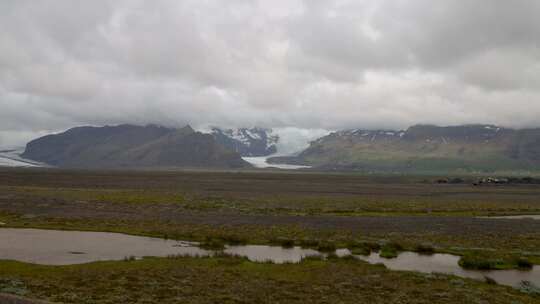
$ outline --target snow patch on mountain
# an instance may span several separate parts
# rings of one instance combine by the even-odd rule
[[[279,140],[279,136],[274,134],[272,129],[262,128],[257,127],[249,128],[223,129],[216,127],[212,127],[210,132],[218,142],[231,149],[237,152],[242,156],[247,157],[265,156],[276,153],[277,149],[276,145]]]
[[[197,128],[200,132],[212,134],[217,138],[222,138],[221,143],[228,142],[225,146],[233,147],[230,141],[239,142],[253,150],[252,142],[259,141],[264,142],[265,137],[262,133],[266,133],[266,141],[263,147],[265,151],[273,150],[272,145],[276,150],[271,153],[259,155],[248,154],[244,153],[242,156],[246,157],[267,156],[287,156],[297,154],[308,147],[311,142],[329,134],[330,130],[320,129],[306,129],[294,127],[287,127],[265,128],[258,127],[248,128],[238,128],[232,127],[222,128],[209,125],[204,125]],[[240,152],[243,148],[233,146],[235,151]],[[254,129],[259,130],[263,130],[266,132],[255,132]]]

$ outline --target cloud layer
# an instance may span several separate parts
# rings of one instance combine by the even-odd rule
[[[7,0],[0,2],[0,88],[0,145],[22,143],[33,136],[82,124],[153,123],[175,126],[191,123],[194,127],[209,125],[312,129],[376,128],[401,128],[418,123],[452,124],[473,123],[491,123],[514,127],[540,127],[540,2],[533,0],[474,0],[470,1],[388,0],[277,0],[255,1],[239,0],[217,1],[207,0],[163,1],[112,0],[90,1],[46,0],[41,1]]]

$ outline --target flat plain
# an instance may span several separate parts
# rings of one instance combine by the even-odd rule
[[[88,171],[41,169],[0,169],[0,221],[3,227],[14,227],[121,232],[129,234],[212,243],[276,244],[306,246],[357,247],[361,244],[392,244],[396,250],[430,251],[457,254],[475,261],[503,261],[497,265],[506,268],[519,267],[517,260],[540,265],[540,220],[491,219],[484,217],[495,215],[540,214],[540,187],[536,185],[494,185],[472,186],[475,177],[469,176],[460,184],[437,184],[438,176],[369,176],[365,175],[269,171],[175,171],[163,172],[141,171]],[[163,303],[292,303],[298,302],[333,303],[537,303],[540,299],[535,293],[524,293],[512,288],[444,275],[391,271],[382,267],[348,259],[306,260],[298,264],[275,265],[268,263],[259,264],[235,257],[220,256],[211,258],[148,258],[136,261],[101,262],[59,267],[33,265],[10,261],[0,261],[0,292],[18,291],[28,297],[67,303],[151,303],[158,300]]]

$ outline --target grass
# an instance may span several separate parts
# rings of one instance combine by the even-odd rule
[[[271,240],[270,241],[271,244],[278,245],[284,248],[291,248],[295,246],[295,240],[293,239],[282,237],[278,237],[278,238]]]
[[[317,246],[317,250],[321,252],[333,252],[336,250],[336,246],[333,242],[329,241],[320,241]]]
[[[436,250],[432,244],[428,243],[424,243],[417,245],[414,249],[415,252],[428,255],[433,254],[437,251]]]
[[[473,256],[463,256],[459,261],[460,266],[466,269],[485,270],[499,270],[508,269],[511,267],[509,263],[505,263],[505,261],[501,259],[496,259],[483,257]]]
[[[226,243],[222,240],[213,238],[208,238],[203,242],[198,245],[203,249],[212,250],[221,250],[225,249],[225,247]]]
[[[362,255],[366,256],[370,254],[373,251],[379,251],[380,249],[380,244],[376,242],[364,241],[352,241],[347,244],[347,248],[351,251],[352,254],[357,255]]]
[[[529,269],[533,268],[534,264],[528,259],[523,257],[519,257],[516,262],[517,268],[522,269]]]
[[[353,255],[360,255],[367,256],[371,254],[371,250],[369,248],[365,247],[355,247],[350,250]]]
[[[62,230],[100,231],[124,233],[135,235],[200,242],[202,247],[213,250],[221,250],[225,245],[252,244],[279,245],[285,247],[297,246],[316,249],[327,252],[340,248],[348,248],[355,254],[368,255],[373,251],[379,251],[382,256],[388,258],[396,257],[400,251],[413,251],[426,254],[438,253],[449,253],[464,256],[464,267],[474,269],[484,268],[493,269],[527,268],[529,264],[540,264],[540,253],[534,248],[540,237],[520,235],[511,238],[509,242],[501,242],[501,236],[470,238],[466,236],[453,238],[434,234],[425,235],[419,234],[406,235],[397,233],[380,235],[365,235],[346,230],[320,229],[311,229],[297,225],[287,225],[266,227],[254,225],[222,226],[171,223],[167,222],[118,220],[111,221],[94,219],[65,219],[36,217],[28,219],[17,215],[0,213],[0,221],[8,223],[2,227],[55,229]],[[476,248],[484,244],[488,246],[497,245],[504,247]]]
[[[21,280],[15,279],[4,278],[0,278],[0,293],[6,293],[20,296],[24,296],[28,294],[28,290],[25,285]]]
[[[523,293],[536,296],[540,296],[540,287],[536,286],[530,282],[526,281],[522,281],[519,287],[519,290]]]
[[[27,296],[65,303],[91,303],[95,304],[118,303],[317,303],[472,303],[477,299],[496,304],[517,301],[524,304],[537,303],[538,297],[533,294],[526,294],[507,287],[487,284],[477,281],[459,279],[462,284],[456,285],[454,277],[441,275],[426,275],[407,272],[388,271],[384,268],[351,259],[325,259],[309,258],[298,264],[281,265],[250,262],[244,259],[227,256],[208,258],[175,257],[171,258],[151,258],[114,262],[99,262],[88,264],[68,266],[43,266],[0,260],[0,281],[21,290]]]
[[[533,229],[536,222],[509,222],[505,225],[483,224],[477,230],[459,229],[459,224],[445,228],[440,225],[441,220],[447,219],[454,223],[468,223],[471,216],[525,214],[540,213],[540,188],[532,186],[473,187],[468,184],[437,185],[432,182],[440,177],[362,176],[350,174],[309,174],[190,172],[116,172],[29,170],[0,170],[0,221],[4,227],[105,231],[200,242],[203,247],[219,250],[226,244],[273,244],[285,247],[300,246],[331,252],[337,248],[348,248],[355,254],[369,255],[373,250],[390,259],[405,249],[427,254],[438,252],[461,255],[465,267],[494,269],[527,268],[540,262],[540,232]],[[255,264],[239,258],[221,256],[201,259],[182,257],[120,261],[71,266],[51,267],[0,261],[0,288],[8,292],[68,303],[294,303],[473,303],[479,299],[491,303],[537,303],[538,299],[529,285],[529,296],[504,287],[441,276],[388,271],[381,267],[333,257],[326,261],[315,257],[294,265]],[[341,223],[361,215],[375,224],[357,229]],[[422,229],[408,229],[420,226],[419,218],[428,220]],[[384,225],[372,219],[390,217]],[[316,218],[311,226],[305,223]]]
[[[381,257],[386,258],[396,258],[399,254],[404,249],[400,244],[393,242],[386,242],[381,246],[380,253],[379,253]]]
[[[22,194],[25,199],[39,198],[47,200],[74,200],[94,203],[103,202],[115,204],[154,204],[158,203],[171,204],[185,204],[185,198],[183,194],[169,191],[136,190],[134,189],[100,189],[78,188],[60,188],[38,187],[2,187],[3,191]]]
[[[0,171],[0,193],[10,194],[11,199],[44,202],[76,201],[92,204],[105,203],[131,205],[153,205],[157,204],[172,205],[188,210],[199,211],[221,211],[269,215],[287,214],[292,215],[384,216],[388,215],[449,216],[484,216],[495,215],[540,214],[540,189],[531,184],[509,187],[473,187],[470,183],[441,185],[433,184],[438,177],[368,177],[350,175],[284,174],[245,173],[241,174],[209,173],[184,173],[180,174],[134,173],[129,176],[118,173],[92,177],[93,172],[75,173],[56,173],[51,176],[38,172],[31,178],[16,176],[17,180],[1,183],[2,173]],[[17,173],[5,173],[10,178]],[[49,179],[58,181],[53,183]]]
[[[494,279],[487,276],[484,276],[484,279],[487,284],[492,285],[497,285],[498,283]]]
[[[465,269],[484,270],[493,270],[516,269],[530,269],[533,267],[533,263],[528,259],[523,257],[509,256],[493,257],[493,255],[486,254],[485,252],[471,252],[462,256],[459,261],[459,265]]]

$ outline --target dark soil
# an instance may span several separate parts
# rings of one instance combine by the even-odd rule
[[[188,210],[184,206],[170,203],[144,204],[112,204],[108,202],[94,202],[45,197],[28,197],[5,186],[23,186],[55,188],[114,189],[143,189],[168,191],[173,190],[210,197],[224,198],[230,201],[246,199],[301,198],[323,196],[337,201],[350,197],[411,200],[426,199],[443,202],[456,199],[466,204],[470,201],[495,200],[511,206],[517,201],[540,207],[540,186],[473,187],[468,185],[438,185],[425,181],[425,178],[377,177],[342,175],[263,173],[191,172],[148,172],[33,170],[0,169],[0,186],[4,193],[0,193],[0,211],[24,215],[29,218],[36,217],[142,220],[154,220],[175,223],[187,223],[215,225],[259,225],[264,226],[295,225],[319,229],[340,229],[378,234],[398,233],[434,233],[452,235],[497,234],[505,235],[535,233],[540,232],[540,221],[530,220],[512,220],[477,218],[469,216],[413,216],[388,214],[384,216],[346,216],[324,215],[299,216],[283,214],[248,214],[226,210]]]

